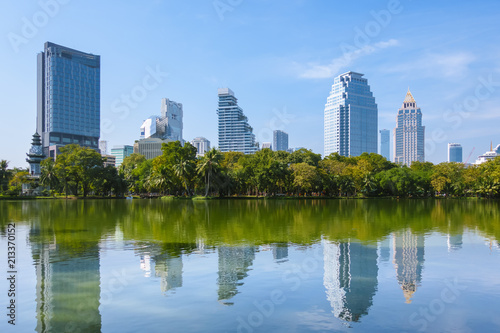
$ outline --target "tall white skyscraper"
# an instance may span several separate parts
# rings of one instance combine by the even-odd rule
[[[218,137],[219,151],[224,152],[232,151],[241,152],[248,154],[255,153],[258,149],[258,144],[255,143],[255,136],[252,127],[248,124],[248,119],[244,114],[242,109],[237,105],[237,99],[234,95],[234,92],[228,88],[221,88],[217,90],[219,99],[217,112],[218,116]]]
[[[364,152],[373,153],[377,153],[378,139],[378,112],[377,105],[366,79],[362,77],[364,74],[352,72],[347,72],[336,77],[326,104],[324,112],[324,155],[327,156],[332,153],[336,152],[344,156],[359,156]]]
[[[398,111],[396,126],[394,129],[394,138],[393,142],[394,146],[394,163],[401,163],[409,166],[414,161],[424,162],[425,158],[424,152],[425,144],[425,128],[422,124],[422,114],[420,108],[418,108],[416,102],[409,89],[407,93],[402,106]]]

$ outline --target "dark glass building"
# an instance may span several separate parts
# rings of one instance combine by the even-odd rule
[[[46,41],[43,52],[37,54],[37,132],[41,135],[43,148],[46,155],[49,155],[49,146],[58,147],[73,143],[92,148],[97,150],[100,132],[100,56],[82,52]],[[57,150],[52,148],[50,152],[51,157]]]
[[[288,149],[288,135],[286,132],[279,130],[274,130],[273,135],[273,146],[275,151],[287,151]]]

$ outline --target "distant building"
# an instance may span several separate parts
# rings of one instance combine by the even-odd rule
[[[112,155],[103,155],[101,156],[105,158],[104,165],[104,167],[111,166],[117,167],[116,166],[116,156]]]
[[[197,150],[197,155],[195,156],[202,156],[207,152],[210,150],[210,141],[203,137],[197,137],[191,141],[191,143]]]
[[[130,156],[133,152],[133,146],[127,145],[123,145],[121,146],[116,146],[111,149],[111,155],[116,156],[115,165],[118,168],[122,163],[125,157]]]
[[[227,88],[222,88],[217,90],[219,99],[217,112],[218,116],[218,142],[220,151],[223,152],[233,151],[240,152],[247,154],[255,153],[258,149],[258,145],[255,141],[255,136],[253,133],[253,128],[248,124],[248,119],[244,114],[242,108],[238,106],[236,97],[231,89]]]
[[[288,133],[285,132],[280,130],[274,130],[273,133],[273,146],[275,151],[286,151],[288,148]]]
[[[380,130],[380,154],[388,160],[390,161],[390,130],[385,129],[381,129],[383,130]]]
[[[150,138],[144,139],[138,141],[134,146],[134,148],[137,144],[137,153],[138,153],[146,157],[146,159],[152,159],[163,154],[162,149],[162,144],[165,143],[172,142],[173,140],[164,139],[164,140],[157,138]]]
[[[99,148],[101,155],[107,155],[108,150],[107,149],[107,143],[109,142],[102,140],[100,141],[99,142]]]
[[[156,138],[165,140],[166,139],[173,141],[179,141],[184,145],[184,141],[182,137],[183,125],[183,105],[163,97],[161,107],[161,116],[151,116],[143,122],[140,128],[140,138],[143,139]]]
[[[455,162],[462,163],[462,159],[463,155],[462,148],[461,144],[455,143],[448,143],[448,162]]]
[[[359,156],[364,152],[373,153],[377,153],[378,147],[378,136],[377,132],[378,126],[378,108],[367,81],[362,74],[353,72],[347,72],[336,77],[326,103],[324,111],[324,156],[328,156],[332,153],[336,152],[343,156]]]
[[[268,142],[263,142],[261,148],[262,149],[268,149],[272,150],[272,143]]]
[[[46,157],[43,151],[40,134],[35,133],[32,138],[32,144],[29,153],[25,154],[29,157],[25,160],[29,163],[29,174],[28,179],[34,181],[38,181],[41,175],[41,171],[40,164]],[[44,188],[40,186],[36,187],[37,188],[32,187],[32,183],[22,183],[22,193],[26,195],[40,195]]]
[[[500,143],[499,146],[498,144],[494,150],[491,144],[490,151],[489,151],[482,155],[480,155],[474,164],[477,165],[479,165],[486,162],[490,160],[492,160],[500,156]]]
[[[394,162],[410,166],[413,161],[425,162],[425,156],[424,152],[425,144],[425,128],[422,124],[422,116],[421,109],[417,107],[416,102],[409,89],[407,93],[402,106],[398,111],[396,126],[394,129],[394,138],[393,142],[394,146]]]
[[[47,41],[44,46],[44,51],[37,55],[37,131],[40,135],[44,152],[48,156],[55,157],[57,149],[48,150],[50,146],[59,147],[73,143],[92,148],[97,150],[100,132],[100,56],[82,52],[52,43]]]

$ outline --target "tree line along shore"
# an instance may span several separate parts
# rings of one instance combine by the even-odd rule
[[[183,146],[177,141],[164,144],[162,150],[163,154],[147,161],[143,155],[133,154],[125,158],[119,167],[104,166],[104,158],[95,150],[73,144],[62,147],[55,162],[50,157],[41,162],[41,176],[37,178],[31,177],[26,169],[9,169],[7,160],[0,160],[0,196],[11,197],[20,196],[23,183],[33,188],[42,187],[43,196],[122,197],[128,195],[146,196],[211,197],[239,197],[243,196],[270,197],[416,197],[424,198],[438,196],[451,197],[475,197],[496,198],[500,197],[500,158],[478,165],[466,166],[460,163],[446,162],[435,164],[428,162],[413,162],[410,167],[393,163],[378,154],[367,153],[354,157],[345,157],[335,153],[324,158],[304,148],[291,153],[264,149],[249,155],[237,152],[221,152],[214,148],[197,158],[195,149],[189,142]]]

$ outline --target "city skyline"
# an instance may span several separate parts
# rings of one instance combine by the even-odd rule
[[[251,121],[258,142],[272,142],[272,129],[282,129],[291,135],[290,147],[307,147],[317,153],[323,153],[322,126],[324,98],[335,76],[348,70],[363,72],[368,78],[379,108],[379,128],[393,128],[393,109],[408,85],[419,92],[419,106],[426,111],[426,160],[436,163],[447,160],[447,142],[462,142],[464,157],[476,147],[471,161],[488,149],[491,141],[496,145],[500,140],[497,129],[499,97],[500,65],[496,56],[499,37],[491,23],[498,21],[500,4],[493,1],[481,1],[460,6],[447,2],[430,5],[405,1],[374,4],[370,2],[313,5],[301,2],[257,2],[231,5],[231,10],[217,11],[211,2],[171,3],[152,1],[121,6],[115,16],[108,16],[109,11],[116,10],[116,4],[91,1],[85,4],[60,2],[53,15],[48,15],[39,3],[6,3],[0,26],[4,37],[0,65],[7,79],[0,88],[5,95],[5,109],[0,130],[2,142],[12,137],[18,138],[8,147],[3,148],[1,158],[10,161],[10,166],[27,167],[23,153],[28,150],[35,127],[36,93],[35,57],[46,40],[102,56],[101,93],[101,140],[109,141],[109,146],[134,143],[129,133],[137,133],[137,124],[156,112],[158,100],[166,96],[184,104],[184,137],[187,141],[200,135],[216,143],[215,89],[228,85],[238,92],[242,107]],[[357,13],[331,21],[331,12]],[[415,17],[420,17],[418,28],[405,23]],[[93,21],[92,27],[80,19],[83,12]],[[234,43],[229,52],[221,33]],[[35,22],[32,17],[41,17],[40,13],[47,17],[47,21]],[[173,52],[168,51],[173,44],[186,46]],[[163,12],[180,13],[165,19]],[[127,17],[138,24],[129,24],[122,17]],[[13,126],[23,118],[23,127]]]

